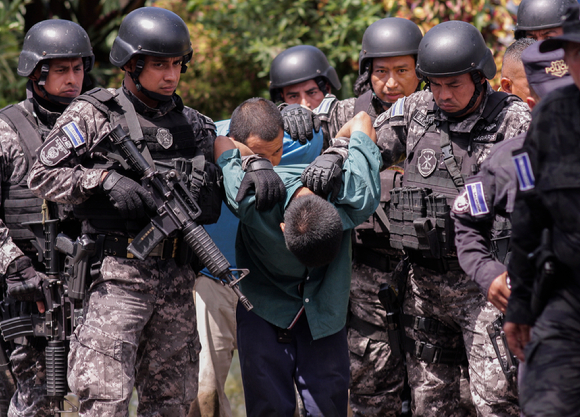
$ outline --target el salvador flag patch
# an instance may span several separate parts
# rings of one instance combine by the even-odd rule
[[[477,183],[467,184],[466,186],[467,194],[469,202],[470,210],[472,216],[480,216],[489,213],[489,209],[486,202],[484,192],[483,186],[482,182],[475,182]]]
[[[81,132],[74,121],[62,126],[62,130],[70,140],[74,147],[77,148],[85,143],[85,140]]]
[[[527,191],[533,189],[535,186],[535,178],[531,167],[531,163],[527,152],[524,152],[513,156],[512,159],[514,162],[518,179],[520,191]]]

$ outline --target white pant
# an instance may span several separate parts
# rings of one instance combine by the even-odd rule
[[[206,417],[232,417],[230,404],[225,394],[224,389],[234,351],[237,347],[236,336],[236,319],[235,312],[238,299],[234,292],[217,281],[199,273],[194,288],[198,330],[201,345],[199,379],[199,388],[197,402],[200,415]],[[194,411],[191,415],[198,415]]]

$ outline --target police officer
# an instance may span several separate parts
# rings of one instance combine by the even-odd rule
[[[507,382],[501,373],[500,366],[484,326],[495,318],[495,308],[485,300],[476,285],[460,268],[453,245],[449,207],[464,185],[465,178],[476,171],[495,143],[512,137],[526,130],[530,120],[529,109],[517,97],[495,92],[485,80],[495,77],[496,68],[491,51],[486,47],[483,37],[475,27],[465,22],[451,21],[434,26],[423,38],[419,46],[417,72],[430,83],[429,89],[398,100],[389,110],[378,117],[375,123],[384,163],[387,167],[405,157],[403,187],[392,191],[389,218],[391,224],[390,245],[406,251],[410,265],[404,300],[402,321],[406,328],[402,342],[407,354],[407,369],[413,396],[413,414],[425,416],[458,415],[460,370],[458,364],[468,358],[472,399],[478,413],[484,415],[517,415],[518,409],[514,393],[509,391]]]
[[[532,38],[539,41],[555,37],[562,34],[562,19],[567,9],[572,5],[577,3],[573,0],[522,0],[518,7],[517,14],[517,22],[514,35],[516,39],[525,37]]]
[[[477,283],[488,300],[505,314],[510,292],[507,283],[507,250],[510,226],[505,220],[510,218],[513,211],[517,186],[517,177],[511,154],[523,145],[525,133],[493,147],[488,157],[481,166],[480,172],[468,179],[465,191],[456,199],[452,211],[455,227],[455,238],[459,262],[464,271]],[[521,57],[527,77],[530,94],[526,100],[532,110],[540,100],[553,90],[574,83],[563,60],[564,54],[561,49],[545,54],[539,52],[540,43],[534,43],[523,52]]]
[[[184,416],[197,393],[198,351],[195,311],[191,294],[195,273],[179,237],[164,239],[144,261],[136,260],[127,250],[128,242],[149,222],[147,214],[155,213],[156,208],[150,193],[140,185],[138,175],[98,152],[92,153],[93,146],[120,124],[136,143],[146,159],[173,165],[173,158],[200,161],[202,167],[212,167],[215,127],[212,121],[195,110],[185,106],[175,92],[180,78],[192,56],[192,48],[186,23],[174,13],[158,7],[143,7],[130,12],[122,22],[110,54],[110,62],[126,72],[120,89],[95,89],[80,97],[61,116],[39,151],[39,159],[31,171],[29,185],[35,194],[50,200],[73,204],[75,217],[82,220],[82,232],[95,242],[97,259],[92,261],[94,271],[83,322],[77,327],[71,341],[68,381],[71,389],[79,398],[81,416],[126,415],[134,384],[139,396],[138,414]],[[218,213],[220,201],[219,190],[208,189],[207,199],[217,196]],[[205,192],[195,180],[192,186],[200,192]],[[202,217],[207,214],[202,206]]]
[[[287,49],[276,56],[272,62],[270,69],[270,95],[273,102],[278,103],[284,119],[284,130],[289,133],[290,137],[295,140],[299,140],[302,144],[313,138],[312,127],[318,132],[320,121],[307,110],[296,110],[300,105],[305,109],[313,110],[318,107],[326,96],[332,97],[331,92],[331,87],[340,90],[341,84],[335,69],[329,63],[324,53],[314,46],[308,45],[299,45]],[[330,138],[325,131],[323,148],[326,149],[329,145]]]
[[[55,219],[66,220],[63,208],[58,209],[53,204],[43,210],[43,201],[32,194],[26,184],[27,176],[36,158],[36,150],[41,145],[58,118],[75,97],[80,94],[85,76],[93,67],[94,57],[88,35],[82,27],[70,21],[56,19],[43,21],[34,25],[26,34],[17,70],[19,75],[30,78],[27,84],[27,99],[15,105],[8,106],[0,111],[1,178],[2,222],[0,229],[0,271],[7,282],[7,294],[2,321],[15,314],[43,313],[45,309],[41,287],[45,270],[37,255],[38,251],[33,245],[35,235],[22,223]],[[17,382],[17,390],[10,403],[9,416],[45,416],[52,415],[46,396],[47,392],[45,368],[45,338],[17,337],[12,341],[15,347],[10,357],[13,373]]]
[[[534,110],[534,117],[522,149],[514,153],[519,186],[512,218],[512,256],[508,266],[508,273],[512,282],[512,292],[509,299],[504,328],[510,347],[521,360],[525,360],[526,367],[520,381],[520,403],[526,416],[548,416],[577,415],[580,404],[576,391],[579,374],[578,360],[580,349],[579,302],[580,294],[578,272],[578,243],[579,225],[578,220],[579,176],[574,173],[580,163],[578,149],[580,101],[580,34],[579,7],[574,5],[563,24],[563,35],[543,42],[540,46],[541,53],[560,48],[564,49],[564,58],[575,84],[561,88],[546,96]]]
[[[315,111],[321,120],[324,128],[332,138],[344,124],[361,111],[365,111],[374,121],[378,115],[389,109],[391,105],[399,99],[416,91],[420,85],[420,81],[415,72],[416,57],[419,43],[423,37],[421,31],[415,23],[406,19],[393,17],[379,20],[368,27],[364,33],[359,58],[359,76],[355,83],[354,90],[356,97],[340,101],[329,94]]]
[[[401,256],[401,252],[390,248],[388,231],[383,219],[388,205],[389,193],[395,183],[401,181],[402,167],[393,167],[381,173],[381,204],[376,213],[361,225],[356,227],[353,236],[353,261],[348,328],[349,349],[351,366],[350,405],[354,415],[397,416],[402,412],[401,399],[405,376],[403,358],[394,356],[389,345],[386,330],[386,313],[379,301],[377,293],[381,284],[394,283],[391,272]],[[409,95],[418,89],[420,81],[415,72],[416,56],[422,33],[416,24],[406,19],[392,17],[379,20],[368,27],[363,36],[359,62],[359,77],[355,86],[355,93],[360,93],[358,97],[339,101],[329,94],[315,111],[321,120],[324,131],[334,138],[341,127],[361,111],[367,112],[373,121],[398,99]]]

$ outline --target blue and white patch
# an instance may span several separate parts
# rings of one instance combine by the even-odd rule
[[[402,97],[397,100],[391,107],[390,111],[391,117],[404,116],[404,105],[406,97]]]
[[[520,191],[527,191],[535,188],[535,178],[531,167],[531,163],[527,151],[519,154],[512,156],[512,159],[515,165],[517,177],[518,177],[519,187]]]
[[[489,209],[487,203],[485,199],[485,195],[483,186],[482,182],[477,182],[475,183],[467,184],[466,187],[467,195],[469,202],[470,211],[472,216],[480,216],[489,213]]]
[[[63,126],[61,129],[66,135],[70,140],[75,149],[77,148],[85,143],[85,139],[83,135],[79,129],[76,123],[73,121]]]
[[[314,113],[318,115],[324,115],[328,114],[332,106],[332,104],[336,99],[336,97],[325,97],[319,105],[318,107],[313,110]]]

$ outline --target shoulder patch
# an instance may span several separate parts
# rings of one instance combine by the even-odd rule
[[[482,181],[474,183],[468,184],[466,185],[467,199],[468,197],[470,211],[472,216],[480,216],[489,213],[489,209],[486,202],[484,190]]]
[[[332,96],[330,97],[325,97],[319,105],[319,106],[314,109],[313,112],[318,115],[325,115],[329,113],[333,103],[336,99],[336,97]]]
[[[44,143],[40,149],[38,154],[40,162],[46,166],[51,167],[56,165],[67,158],[71,153],[70,149],[71,145],[68,138],[65,136],[60,136],[56,135]]]
[[[519,154],[512,156],[512,159],[515,165],[517,177],[518,177],[519,187],[520,191],[527,191],[533,189],[535,186],[535,178],[531,167],[531,163],[527,151]]]
[[[466,213],[469,209],[469,201],[467,195],[467,191],[465,191],[459,195],[455,200],[453,206],[452,211],[459,214]]]
[[[74,121],[72,121],[61,128],[62,132],[67,136],[74,147],[77,148],[85,143],[85,139],[83,135]]]

